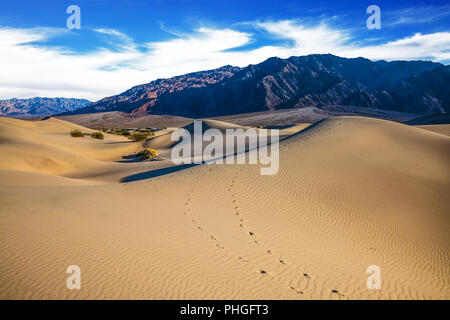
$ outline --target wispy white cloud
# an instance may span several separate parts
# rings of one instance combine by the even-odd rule
[[[280,54],[285,57],[290,55],[301,54],[303,55],[317,53],[333,53],[341,50],[342,48],[350,46],[348,43],[351,39],[351,35],[347,31],[333,28],[322,22],[314,26],[303,25],[300,21],[290,20],[281,20],[283,21],[263,22],[259,22],[255,23],[255,26],[266,31],[270,34],[283,39],[289,40],[294,44],[280,49]]]
[[[450,5],[437,6],[429,5],[428,6],[418,7],[412,7],[394,11],[390,12],[383,13],[383,16],[386,16],[383,23],[386,26],[393,26],[411,24],[433,23],[446,18],[450,17]]]
[[[364,45],[354,40],[351,31],[335,28],[326,21],[313,25],[293,20],[261,21],[252,23],[250,29],[247,23],[246,32],[240,31],[238,27],[220,29],[203,27],[184,34],[173,34],[170,40],[138,44],[128,35],[115,29],[99,28],[93,30],[107,39],[108,47],[100,47],[89,53],[79,53],[66,48],[45,45],[45,41],[69,32],[65,29],[40,28],[24,29],[0,28],[0,98],[40,96],[59,96],[85,98],[94,100],[124,91],[134,85],[145,83],[158,78],[169,77],[189,72],[219,67],[228,64],[243,66],[253,63],[258,63],[272,56],[285,57],[315,53],[329,53],[349,57],[363,56],[372,59],[425,59],[437,61],[450,61],[450,33],[417,34],[404,38],[375,45],[368,44]],[[272,45],[256,45],[255,34],[257,29],[266,33],[272,38],[285,40]]]
[[[376,60],[384,59],[387,60],[393,60],[397,59],[402,60],[420,60],[418,59],[437,61],[450,61],[450,32],[437,32],[439,33],[425,34],[417,33],[412,36],[378,45],[367,46],[359,48],[353,48],[349,50],[342,50],[341,55],[349,57],[356,57],[361,56]]]
[[[94,52],[87,54],[78,54],[65,48],[36,45],[35,42],[43,42],[55,35],[66,31],[55,29],[20,29],[0,28],[0,67],[2,71],[0,75],[0,97],[55,96],[80,97],[95,99],[115,91],[121,91],[124,87],[134,84],[133,80],[128,80],[121,77],[128,75],[129,71],[125,69],[114,72],[103,71],[102,68],[142,57],[142,54],[134,50],[127,50],[115,51],[104,48],[99,48]]]
[[[450,61],[450,32],[440,32],[429,34],[425,34],[417,33],[411,36],[374,45],[362,44],[354,39],[348,31],[334,29],[326,25],[322,24],[312,27],[306,27],[295,21],[290,20],[284,21],[261,23],[257,25],[271,33],[294,42],[291,47],[279,48],[279,52],[280,56],[301,55],[315,53],[330,53],[346,57],[363,57],[375,60],[385,59],[386,60],[407,60],[422,59],[436,61]]]
[[[127,35],[124,33],[114,29],[108,28],[98,28],[92,30],[96,32],[107,36],[111,38],[107,41],[112,47],[115,47],[131,51],[136,51],[136,46],[132,38]]]

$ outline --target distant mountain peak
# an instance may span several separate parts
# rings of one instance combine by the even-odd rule
[[[332,105],[346,105],[423,114],[449,112],[450,102],[445,92],[450,83],[448,79],[448,69],[437,70],[442,64],[425,61],[372,61],[363,57],[355,58],[344,58],[328,54],[313,54],[305,56],[294,56],[287,59],[272,57],[258,64],[252,64],[244,68],[235,67],[227,65],[217,69],[195,72],[166,79],[159,79],[146,84],[136,86],[118,95],[105,98],[72,113],[86,113],[112,111],[120,111],[128,113],[148,113],[200,117],[215,116],[289,108],[299,108]],[[438,79],[444,83],[437,83]]]
[[[38,117],[71,111],[87,106],[91,103],[89,100],[82,99],[55,97],[57,98],[36,97],[26,99],[21,99],[15,98],[4,100],[0,100],[0,116],[5,116],[19,118],[23,118]]]

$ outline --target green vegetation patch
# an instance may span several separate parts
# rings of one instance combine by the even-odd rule
[[[72,137],[84,137],[84,134],[79,130],[73,129],[75,130],[72,130],[70,134],[71,134]]]

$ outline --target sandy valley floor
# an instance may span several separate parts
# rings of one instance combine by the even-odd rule
[[[145,144],[160,148],[163,161],[137,162],[130,158],[142,145],[119,136],[106,135],[105,140],[69,137],[70,129],[77,128],[87,133],[91,130],[57,119],[34,122],[0,118],[0,299],[385,299],[450,299],[450,138],[448,125],[415,127],[383,120],[359,117],[338,117],[325,120],[309,127],[302,125],[284,130],[280,147],[280,171],[274,176],[261,176],[258,165],[202,165],[164,174],[171,163],[168,159],[171,145],[166,143],[170,128]],[[82,290],[67,290],[66,285],[66,268],[70,265],[81,266]],[[377,264],[381,269],[381,290],[369,290],[366,286],[366,267]],[[209,125],[223,130],[224,123],[211,121]]]

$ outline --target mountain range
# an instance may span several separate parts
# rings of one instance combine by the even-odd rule
[[[213,70],[192,73],[167,79],[161,79],[134,87],[118,95],[103,99],[71,113],[87,113],[113,111],[118,111],[135,114],[147,113],[197,117],[216,116],[291,108],[316,107],[331,105],[341,105],[388,110],[416,114],[447,113],[450,109],[450,66],[427,61],[373,61],[363,58],[343,58],[328,54],[315,54],[306,56],[292,57],[287,59],[271,58],[261,63],[243,68],[226,66]]]
[[[15,98],[6,100],[0,100],[0,116],[5,116],[19,118],[26,118],[39,117],[59,113],[72,111],[86,106],[92,103],[88,100],[69,98],[49,98],[35,97],[28,99],[19,99]]]
[[[294,108],[340,106],[376,109],[422,115],[448,113],[450,109],[450,66],[427,61],[373,61],[363,58],[344,58],[328,54],[313,54],[305,56],[295,56],[285,59],[273,57],[261,63],[241,68],[228,65],[217,69],[191,73],[167,79],[160,79],[134,87],[118,95],[107,97],[92,103],[86,100],[55,98],[36,98],[24,100],[13,99],[0,101],[0,115],[21,116],[57,114],[64,115],[118,111],[137,116],[144,114],[171,115],[195,118],[227,115]]]

